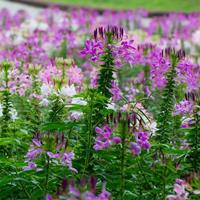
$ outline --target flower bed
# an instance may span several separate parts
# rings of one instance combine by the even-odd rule
[[[200,99],[199,95],[200,77],[200,28],[200,13],[187,14],[170,14],[166,16],[148,17],[148,12],[142,10],[132,11],[103,11],[100,16],[98,11],[93,10],[72,8],[65,12],[56,7],[44,9],[35,19],[23,10],[12,15],[7,9],[0,10],[0,110],[0,199],[65,199],[74,200],[141,199],[174,200],[199,199],[200,187],[200,177],[199,173],[200,165],[200,119]]]

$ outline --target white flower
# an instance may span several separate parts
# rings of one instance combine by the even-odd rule
[[[47,107],[49,104],[49,100],[45,98],[43,98],[41,102],[39,104],[42,106]]]
[[[73,98],[71,103],[74,104],[83,105],[87,105],[87,102],[84,100],[80,98]]]
[[[23,29],[33,31],[37,29],[44,31],[48,29],[48,24],[45,23],[41,21],[37,21],[37,20],[32,19],[30,20],[26,20],[23,24],[22,22],[21,29]]]
[[[116,111],[117,109],[115,104],[113,103],[108,103],[107,106],[108,109]]]
[[[25,39],[23,33],[23,31],[13,28],[14,29],[12,29],[9,31],[5,33],[5,34],[7,38],[11,38],[12,39],[12,43],[15,45],[22,43]]]
[[[43,22],[39,22],[38,25],[37,29],[44,31],[46,31],[48,28],[48,24],[47,24]]]
[[[41,86],[41,92],[42,96],[47,96],[52,93],[53,93],[53,86],[52,85],[44,84]]]
[[[199,45],[200,43],[200,29],[196,31],[192,34],[192,41],[195,45]]]
[[[13,107],[10,111],[11,118],[14,122],[17,118],[18,120],[17,113],[17,112]]]
[[[158,130],[157,127],[157,123],[156,122],[152,122],[149,127],[151,132],[154,133]]]
[[[72,86],[66,86],[61,88],[60,94],[64,96],[74,97],[72,96],[76,95],[76,90],[74,85],[70,85]]]
[[[83,114],[82,112],[78,111],[72,111],[70,115],[73,120],[79,120]]]
[[[0,117],[4,116],[3,115],[3,107],[1,103],[0,105]]]

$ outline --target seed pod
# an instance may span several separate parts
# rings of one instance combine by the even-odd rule
[[[65,176],[62,181],[62,187],[63,191],[65,191],[68,185],[68,182]]]

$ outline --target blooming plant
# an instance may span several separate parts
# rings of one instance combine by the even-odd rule
[[[126,200],[132,199],[141,200],[174,200],[199,199],[200,183],[200,95],[199,91],[200,81],[199,32],[200,22],[200,13],[186,14],[170,13],[166,16],[149,17],[148,12],[142,10],[128,11],[101,11],[73,8],[66,11],[61,10],[57,7],[43,9],[37,16],[33,17],[24,11],[12,13],[5,9],[0,9],[0,174],[0,199],[38,199],[55,200],[59,199],[78,200],[109,200],[113,199]]]

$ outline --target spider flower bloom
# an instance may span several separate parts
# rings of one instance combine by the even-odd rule
[[[134,156],[137,155],[139,155],[140,154],[142,149],[146,150],[150,149],[151,146],[149,142],[149,137],[148,133],[144,132],[136,132],[135,134],[135,138],[136,142],[132,142],[130,143],[130,147],[131,151]]]
[[[134,64],[138,62],[138,54],[136,57],[136,49],[133,45],[133,40],[128,40],[125,37],[123,28],[119,28],[115,26],[108,26],[107,28],[101,27],[95,29],[94,34],[94,39],[88,40],[87,40],[85,44],[85,48],[80,52],[82,57],[84,57],[88,55],[91,61],[93,62],[97,62],[101,65],[103,62],[102,57],[105,53],[105,50],[108,49],[112,52],[112,57],[113,55],[115,67],[119,69],[120,68],[125,64]]]
[[[95,138],[95,143],[93,147],[96,150],[102,150],[110,147],[113,143],[115,144],[119,144],[121,142],[121,138],[116,136],[117,137],[111,137],[112,133],[112,132],[111,128],[107,125],[106,125],[102,128],[96,127],[96,129],[95,130],[98,135],[96,139]]]
[[[70,170],[77,173],[77,171],[76,169],[72,167],[72,160],[73,160],[75,156],[73,152],[70,152],[66,151],[66,144],[67,142],[64,137],[64,134],[62,134],[59,138],[58,135],[55,135],[55,139],[53,143],[53,145],[50,149],[52,150],[50,151],[46,150],[46,141],[43,137],[44,141],[44,143],[40,140],[39,136],[38,136],[32,140],[32,145],[31,143],[30,148],[28,151],[26,155],[27,160],[26,161],[28,162],[28,166],[26,166],[22,169],[25,170],[38,170],[37,167],[38,166],[34,163],[33,162],[34,159],[36,163],[36,159],[41,155],[46,155],[51,159],[55,159],[61,163],[63,165],[68,167],[69,169]],[[60,151],[59,153],[55,153],[53,152],[58,152],[56,151]]]
[[[190,61],[186,59],[182,59],[184,60],[181,60],[177,67],[178,80],[182,83],[185,83],[189,92],[196,90],[198,90],[200,86],[200,66],[196,64],[195,64]]]
[[[133,155],[139,155],[141,152],[141,148],[137,143],[133,142],[130,143],[130,148]]]
[[[163,57],[161,49],[156,48],[152,50],[148,56],[148,61],[147,61],[151,68],[150,71],[150,76],[152,81],[152,85],[154,89],[156,88],[161,89],[165,87],[166,83],[166,79],[165,75],[168,71],[170,67],[170,63],[168,59]]]
[[[182,115],[191,114],[193,112],[194,106],[192,102],[187,100],[184,100],[182,101],[178,104],[175,106],[175,113],[173,114],[178,115]]]
[[[29,162],[27,167],[26,165],[23,169],[25,171],[32,170],[36,170],[37,169],[37,165],[35,163],[31,162]]]
[[[53,197],[51,195],[47,194],[45,199],[48,200],[53,200]]]
[[[168,200],[184,200],[188,199],[188,197],[189,193],[185,190],[185,187],[188,185],[185,183],[186,182],[180,179],[177,179],[175,184],[174,185],[174,192],[177,194],[173,195],[169,195],[167,196]]]
[[[63,184],[58,188],[59,194],[57,194],[55,199],[58,199],[63,198],[67,200],[75,200],[79,199],[84,200],[109,200],[111,195],[106,189],[105,184],[103,184],[101,192],[98,194],[96,194],[97,189],[96,188],[96,179],[94,183],[92,183],[93,184],[83,181],[85,182],[80,182],[79,185],[77,184],[72,180],[73,181],[67,181],[65,178],[65,182],[64,186]],[[48,194],[46,196],[46,200],[53,200],[54,198]],[[91,180],[89,181],[91,182]]]
[[[122,93],[120,89],[114,80],[112,83],[112,88],[110,90],[112,95],[112,99],[114,102],[119,101],[122,97]]]
[[[89,56],[91,61],[94,62],[95,62],[99,61],[100,57],[103,53],[103,48],[104,50],[103,43],[101,41],[89,40],[87,40],[85,44],[85,46],[83,50],[81,50],[80,55],[82,57],[84,57],[88,55]]]
[[[79,68],[75,65],[73,65],[73,66],[69,68],[67,72],[69,80],[69,84],[71,85],[72,84],[76,84],[80,86],[82,85],[83,77],[84,79],[83,74],[80,68]]]
[[[124,35],[124,31],[122,27],[118,28],[117,26],[108,26],[107,28],[101,27],[98,28],[94,30],[94,37],[95,41],[100,40],[98,39],[102,40],[106,40],[106,41],[111,39],[112,37],[112,40],[122,40]]]

